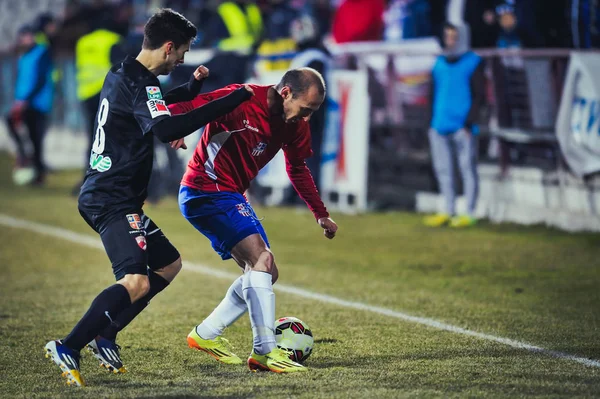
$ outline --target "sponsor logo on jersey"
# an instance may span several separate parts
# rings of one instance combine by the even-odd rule
[[[127,214],[126,216],[128,221],[131,228],[137,230],[142,230],[143,228],[143,224],[139,215],[137,214]]]
[[[147,101],[147,105],[150,111],[152,118],[155,118],[162,115],[168,115],[170,116],[171,114],[164,100],[159,100],[153,99]]]
[[[146,88],[147,96],[149,100],[155,99],[162,100],[162,94],[159,87],[155,86],[147,86]]]
[[[99,154],[92,152],[90,158],[89,166],[92,170],[96,170],[100,172],[105,172],[110,169],[112,165],[112,161],[110,157]]]
[[[243,120],[243,123],[245,128],[253,131],[257,133],[259,132],[259,129],[255,127],[249,125],[249,121],[247,120]]]
[[[260,142],[253,148],[252,153],[253,156],[258,156],[262,154],[267,147],[267,143],[261,142]]]
[[[135,238],[138,245],[142,250],[146,250],[147,246],[146,238],[143,236],[136,236]]]
[[[238,204],[236,204],[236,207],[238,211],[241,215],[245,217],[249,217],[251,216],[251,212],[247,205],[248,204],[242,203]]]

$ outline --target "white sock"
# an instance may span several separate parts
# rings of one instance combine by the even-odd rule
[[[255,271],[249,271],[244,274],[243,287],[243,294],[248,307],[251,323],[253,335],[253,348],[255,353],[263,355],[272,351],[276,346],[276,342],[274,333],[275,311],[275,295],[272,288],[272,277],[270,273]]]
[[[196,332],[204,339],[213,339],[222,334],[225,328],[231,325],[245,313],[248,308],[245,301],[242,288],[244,275],[242,275],[233,282],[222,301],[202,323],[196,327]]]

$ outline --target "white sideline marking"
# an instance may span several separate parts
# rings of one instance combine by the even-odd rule
[[[350,301],[282,284],[274,285],[274,290],[347,308],[366,311],[415,323],[442,330],[495,342],[512,347],[561,359],[573,361],[591,367],[600,367],[600,361],[547,349],[541,347],[510,339],[473,331],[434,320],[429,318],[413,316],[405,313],[385,308],[374,306],[359,302]],[[0,213],[0,224],[5,226],[23,229],[50,236],[93,248],[104,249],[99,238],[79,233],[69,230],[19,219]],[[240,276],[238,274],[221,271],[203,265],[185,262],[184,269],[222,279],[232,280]]]

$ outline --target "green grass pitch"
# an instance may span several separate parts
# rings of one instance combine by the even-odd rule
[[[65,386],[57,368],[42,356],[45,342],[66,335],[97,293],[114,281],[105,252],[25,229],[0,226],[0,398],[29,398],[250,397],[263,398],[538,397],[592,397],[600,394],[600,368],[530,351],[409,322],[400,319],[279,292],[276,296],[278,316],[297,316],[311,326],[316,340],[314,352],[307,363],[310,372],[300,375],[280,375],[250,372],[246,367],[221,365],[206,354],[188,349],[184,337],[220,300],[231,281],[185,269],[186,261],[231,273],[239,272],[233,262],[222,262],[204,239],[180,215],[174,198],[145,209],[182,253],[184,272],[118,337],[128,374],[111,376],[88,355],[83,356],[82,372],[88,386],[82,389]],[[483,224],[465,231],[423,228],[420,215],[399,212],[350,216],[333,214],[341,229],[333,241],[326,240],[309,212],[278,208],[258,208],[279,266],[281,283],[318,293],[432,319],[463,328],[600,361],[600,234],[569,234],[546,228]],[[13,187],[10,176],[11,160],[7,155],[0,156],[0,214],[95,236],[76,211],[76,200],[67,194],[80,172],[61,172],[50,175],[47,188]],[[244,317],[224,333],[243,358],[250,352],[252,339],[248,318]]]

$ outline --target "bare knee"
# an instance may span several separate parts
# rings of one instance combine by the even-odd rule
[[[278,279],[279,275],[277,266],[274,262],[271,270],[272,282],[272,284],[275,284]]]
[[[117,282],[124,286],[127,290],[130,296],[130,299],[132,303],[137,301],[148,293],[150,289],[150,284],[147,275],[135,274],[128,274]]]
[[[169,282],[172,282],[177,275],[182,269],[182,261],[180,257],[172,263],[160,269],[154,270],[154,272],[158,274],[162,277]]]
[[[247,237],[237,244],[234,247],[231,252],[233,259],[246,271],[258,271],[268,273],[274,277],[274,282],[278,277],[277,268],[275,264],[274,256],[262,238],[258,233]]]
[[[275,264],[274,260],[274,256],[272,252],[267,248],[265,248],[259,253],[254,262],[249,262],[249,266],[251,270],[265,272],[272,274],[273,269]]]

